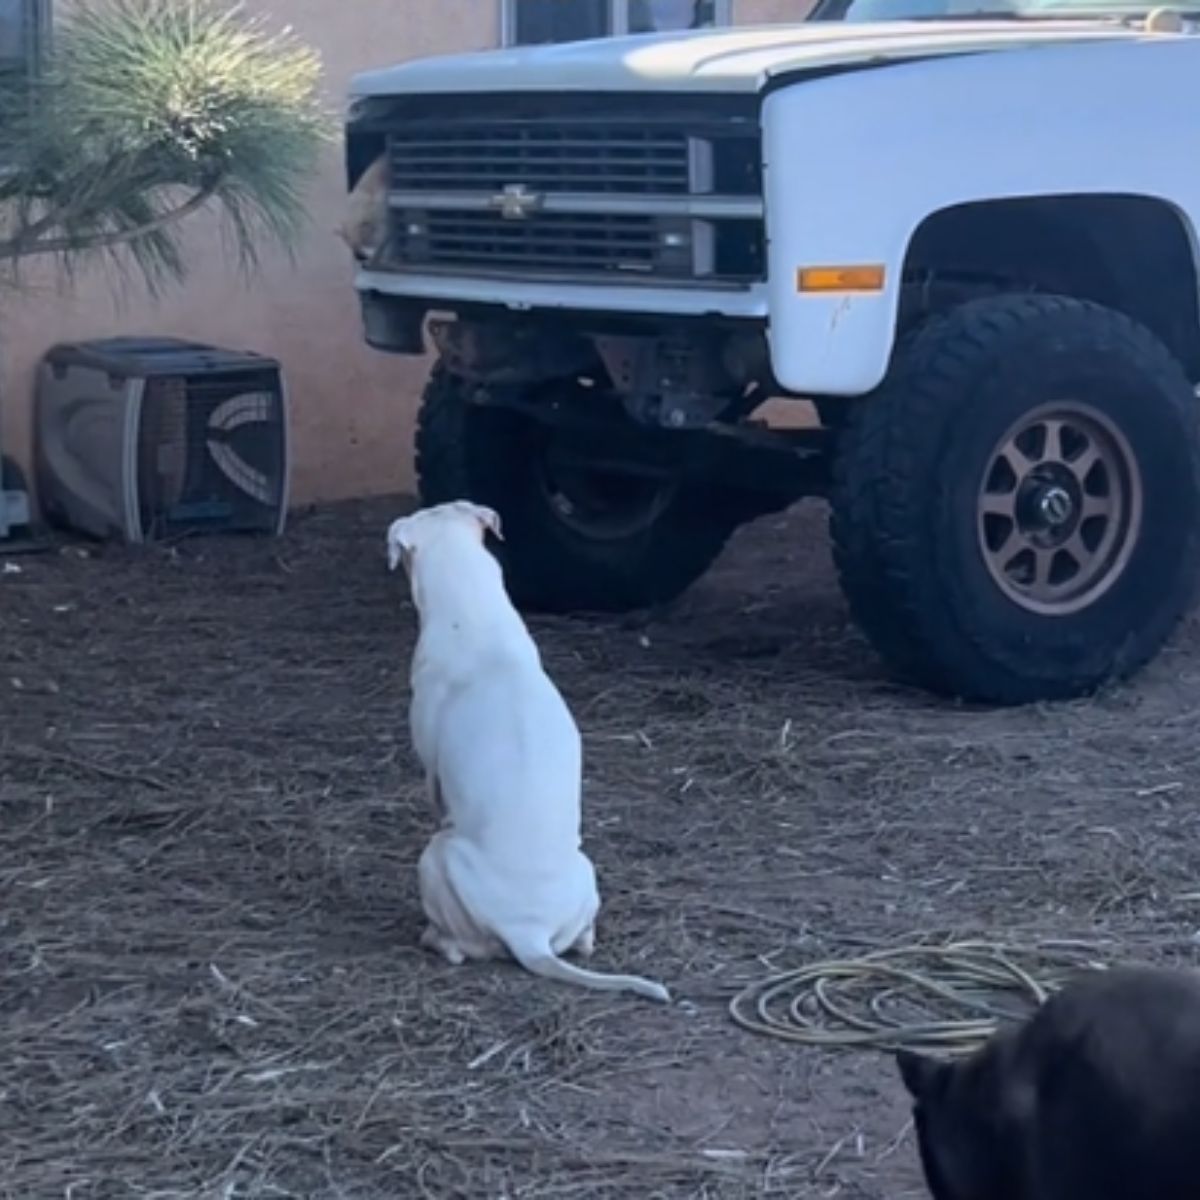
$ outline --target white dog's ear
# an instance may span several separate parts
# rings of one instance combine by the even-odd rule
[[[393,572],[405,557],[412,552],[412,544],[410,538],[410,527],[406,518],[398,518],[389,526],[387,537],[388,569]]]
[[[461,501],[460,507],[476,519],[485,531],[489,531],[500,541],[504,540],[499,514],[493,508],[468,501]]]

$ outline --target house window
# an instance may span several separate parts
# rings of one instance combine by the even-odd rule
[[[23,87],[37,74],[45,48],[49,27],[49,0],[0,0],[0,85],[7,87]]]
[[[506,45],[557,43],[632,33],[681,30],[731,23],[731,0],[502,0],[503,40]]]
[[[728,4],[720,5],[714,0],[628,0],[627,28],[630,33],[683,30],[729,23]],[[724,13],[718,13],[723,7]]]

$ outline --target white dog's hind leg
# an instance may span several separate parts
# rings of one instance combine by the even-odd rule
[[[456,966],[467,959],[485,959],[504,954],[503,945],[477,922],[473,914],[464,904],[451,859],[455,834],[445,829],[434,834],[418,861],[418,881],[421,904],[431,929],[422,940],[424,945],[436,950]]]
[[[596,942],[595,927],[594,923],[586,928],[576,941],[572,948],[576,954],[583,958],[590,958],[594,954]]]
[[[446,874],[443,856],[444,838],[440,832],[432,838],[421,855],[418,864],[418,878],[420,897],[428,924],[421,937],[421,945],[438,953],[452,965],[457,966],[465,962],[467,955],[455,935],[462,931],[456,929],[456,920],[460,914],[452,886]]]
[[[426,788],[429,804],[434,814],[443,825],[448,824],[448,813],[443,798],[440,783],[435,772],[429,770],[426,774]]]
[[[437,952],[452,966],[459,966],[465,963],[466,955],[453,939],[439,931],[434,925],[429,924],[422,934],[421,941],[422,946]]]

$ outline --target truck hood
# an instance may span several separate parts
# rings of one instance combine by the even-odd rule
[[[629,36],[563,44],[532,46],[429,58],[359,74],[351,83],[351,96],[529,91],[620,92],[655,90],[699,92],[756,92],[777,75],[865,63],[1028,48],[1049,44],[1154,36],[1110,21],[955,21],[847,23],[825,22]]]

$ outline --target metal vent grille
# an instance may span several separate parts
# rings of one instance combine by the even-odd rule
[[[661,233],[658,219],[644,215],[560,214],[543,213],[531,221],[512,222],[490,212],[443,211],[423,214],[404,223],[397,240],[401,262],[448,268],[462,267],[519,268],[553,272],[667,273],[671,271],[670,250]],[[676,253],[675,267],[681,276],[688,268],[688,259]]]
[[[273,372],[243,372],[204,377],[158,377],[147,381],[138,438],[138,498],[143,537],[156,540],[186,529],[213,527],[227,531],[272,532],[278,524],[285,483],[282,396]]]
[[[392,186],[399,191],[497,191],[517,181],[536,191],[555,193],[686,194],[689,189],[689,139],[684,133],[650,126],[568,123],[550,125],[522,121],[419,127],[390,135]]]

